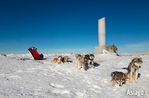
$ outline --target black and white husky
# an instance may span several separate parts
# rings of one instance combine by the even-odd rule
[[[87,63],[88,63],[88,67],[90,68],[94,68],[94,55],[92,54],[88,54],[84,56]]]

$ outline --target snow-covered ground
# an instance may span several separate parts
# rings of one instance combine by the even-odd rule
[[[24,61],[19,59],[22,58],[31,58],[30,54],[10,54],[6,56],[2,54],[0,54],[0,98],[139,98],[137,97],[144,98],[149,98],[149,54],[145,53],[141,55],[139,53],[135,54],[119,54],[122,56],[116,56],[112,54],[108,53],[108,54],[99,55],[95,55],[95,61],[102,60],[104,61],[96,65],[95,69],[87,69],[89,70],[85,71],[82,69],[78,70],[73,63],[74,61],[74,54],[61,54],[64,55],[68,55],[70,59],[68,64],[54,64],[50,62],[59,55],[55,54],[45,54],[43,55],[47,58],[46,60],[42,60],[43,63],[36,62],[35,63],[33,59]],[[114,86],[113,87],[111,81],[110,83],[111,77],[111,72],[116,71],[128,72],[124,69],[120,68],[127,67],[131,60],[136,57],[141,57],[143,60],[142,67],[138,70],[141,75],[139,79],[138,78],[138,83],[131,83],[127,82],[130,86],[123,85],[122,87],[118,86],[119,85]]]

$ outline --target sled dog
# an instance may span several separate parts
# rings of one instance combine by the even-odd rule
[[[136,81],[134,82],[137,83],[138,73],[140,67],[141,69],[142,58],[135,58],[129,63],[128,69],[128,73],[127,76],[128,78],[127,81],[128,79],[131,84],[132,80]]]
[[[112,80],[111,78],[112,86],[115,86],[115,84],[119,84],[119,86],[122,86],[124,84],[128,86],[130,85],[126,83],[126,79],[124,73],[122,72],[113,72],[112,75]]]
[[[69,56],[66,56],[62,57],[62,62],[67,64],[68,62],[67,63],[68,57]]]
[[[75,59],[74,64],[77,64],[78,60],[78,57],[82,55],[80,54],[75,54]]]
[[[94,68],[94,61],[93,61],[94,59],[94,55],[92,54],[88,54],[84,56],[85,58],[85,60],[88,64],[89,68]],[[91,63],[91,64],[90,65],[90,63]]]
[[[82,55],[78,54],[75,55],[75,60],[74,64],[76,64],[76,68],[80,69],[83,68],[86,72],[86,66],[85,68],[86,63],[84,57]]]
[[[58,56],[58,58],[54,58],[53,62],[52,60],[51,63],[63,64],[62,60],[62,56]]]

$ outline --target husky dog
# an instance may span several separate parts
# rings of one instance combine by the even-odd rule
[[[75,54],[75,59],[74,64],[77,64],[78,60],[78,57],[82,55],[80,54]]]
[[[62,56],[58,56],[58,58],[54,58],[53,62],[52,60],[51,63],[63,64],[62,60]]]
[[[66,56],[62,57],[62,62],[67,64],[68,62],[67,63],[68,57],[69,56]]]
[[[112,80],[111,78],[112,86],[115,86],[115,84],[119,84],[119,86],[122,86],[124,84],[128,86],[130,85],[126,83],[126,79],[124,73],[122,72],[113,72],[112,75]]]
[[[83,68],[86,72],[86,66],[85,68],[86,63],[84,57],[82,55],[78,54],[75,55],[75,60],[74,64],[76,64],[76,68],[80,69]]]
[[[84,56],[86,61],[88,64],[89,68],[94,68],[94,60],[93,62],[94,58],[94,55],[92,54],[88,54]],[[91,63],[91,64],[90,65],[90,63]]]
[[[134,82],[137,83],[138,73],[139,68],[141,68],[142,58],[135,58],[129,63],[128,69],[128,73],[127,76],[128,78],[127,81],[128,79],[131,84],[132,80],[136,81]]]

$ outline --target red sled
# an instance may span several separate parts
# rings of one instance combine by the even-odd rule
[[[37,51],[37,48],[33,47],[29,47],[29,49],[28,49],[34,58],[34,60],[43,60],[44,59],[43,56],[44,58],[43,54],[39,54]]]

